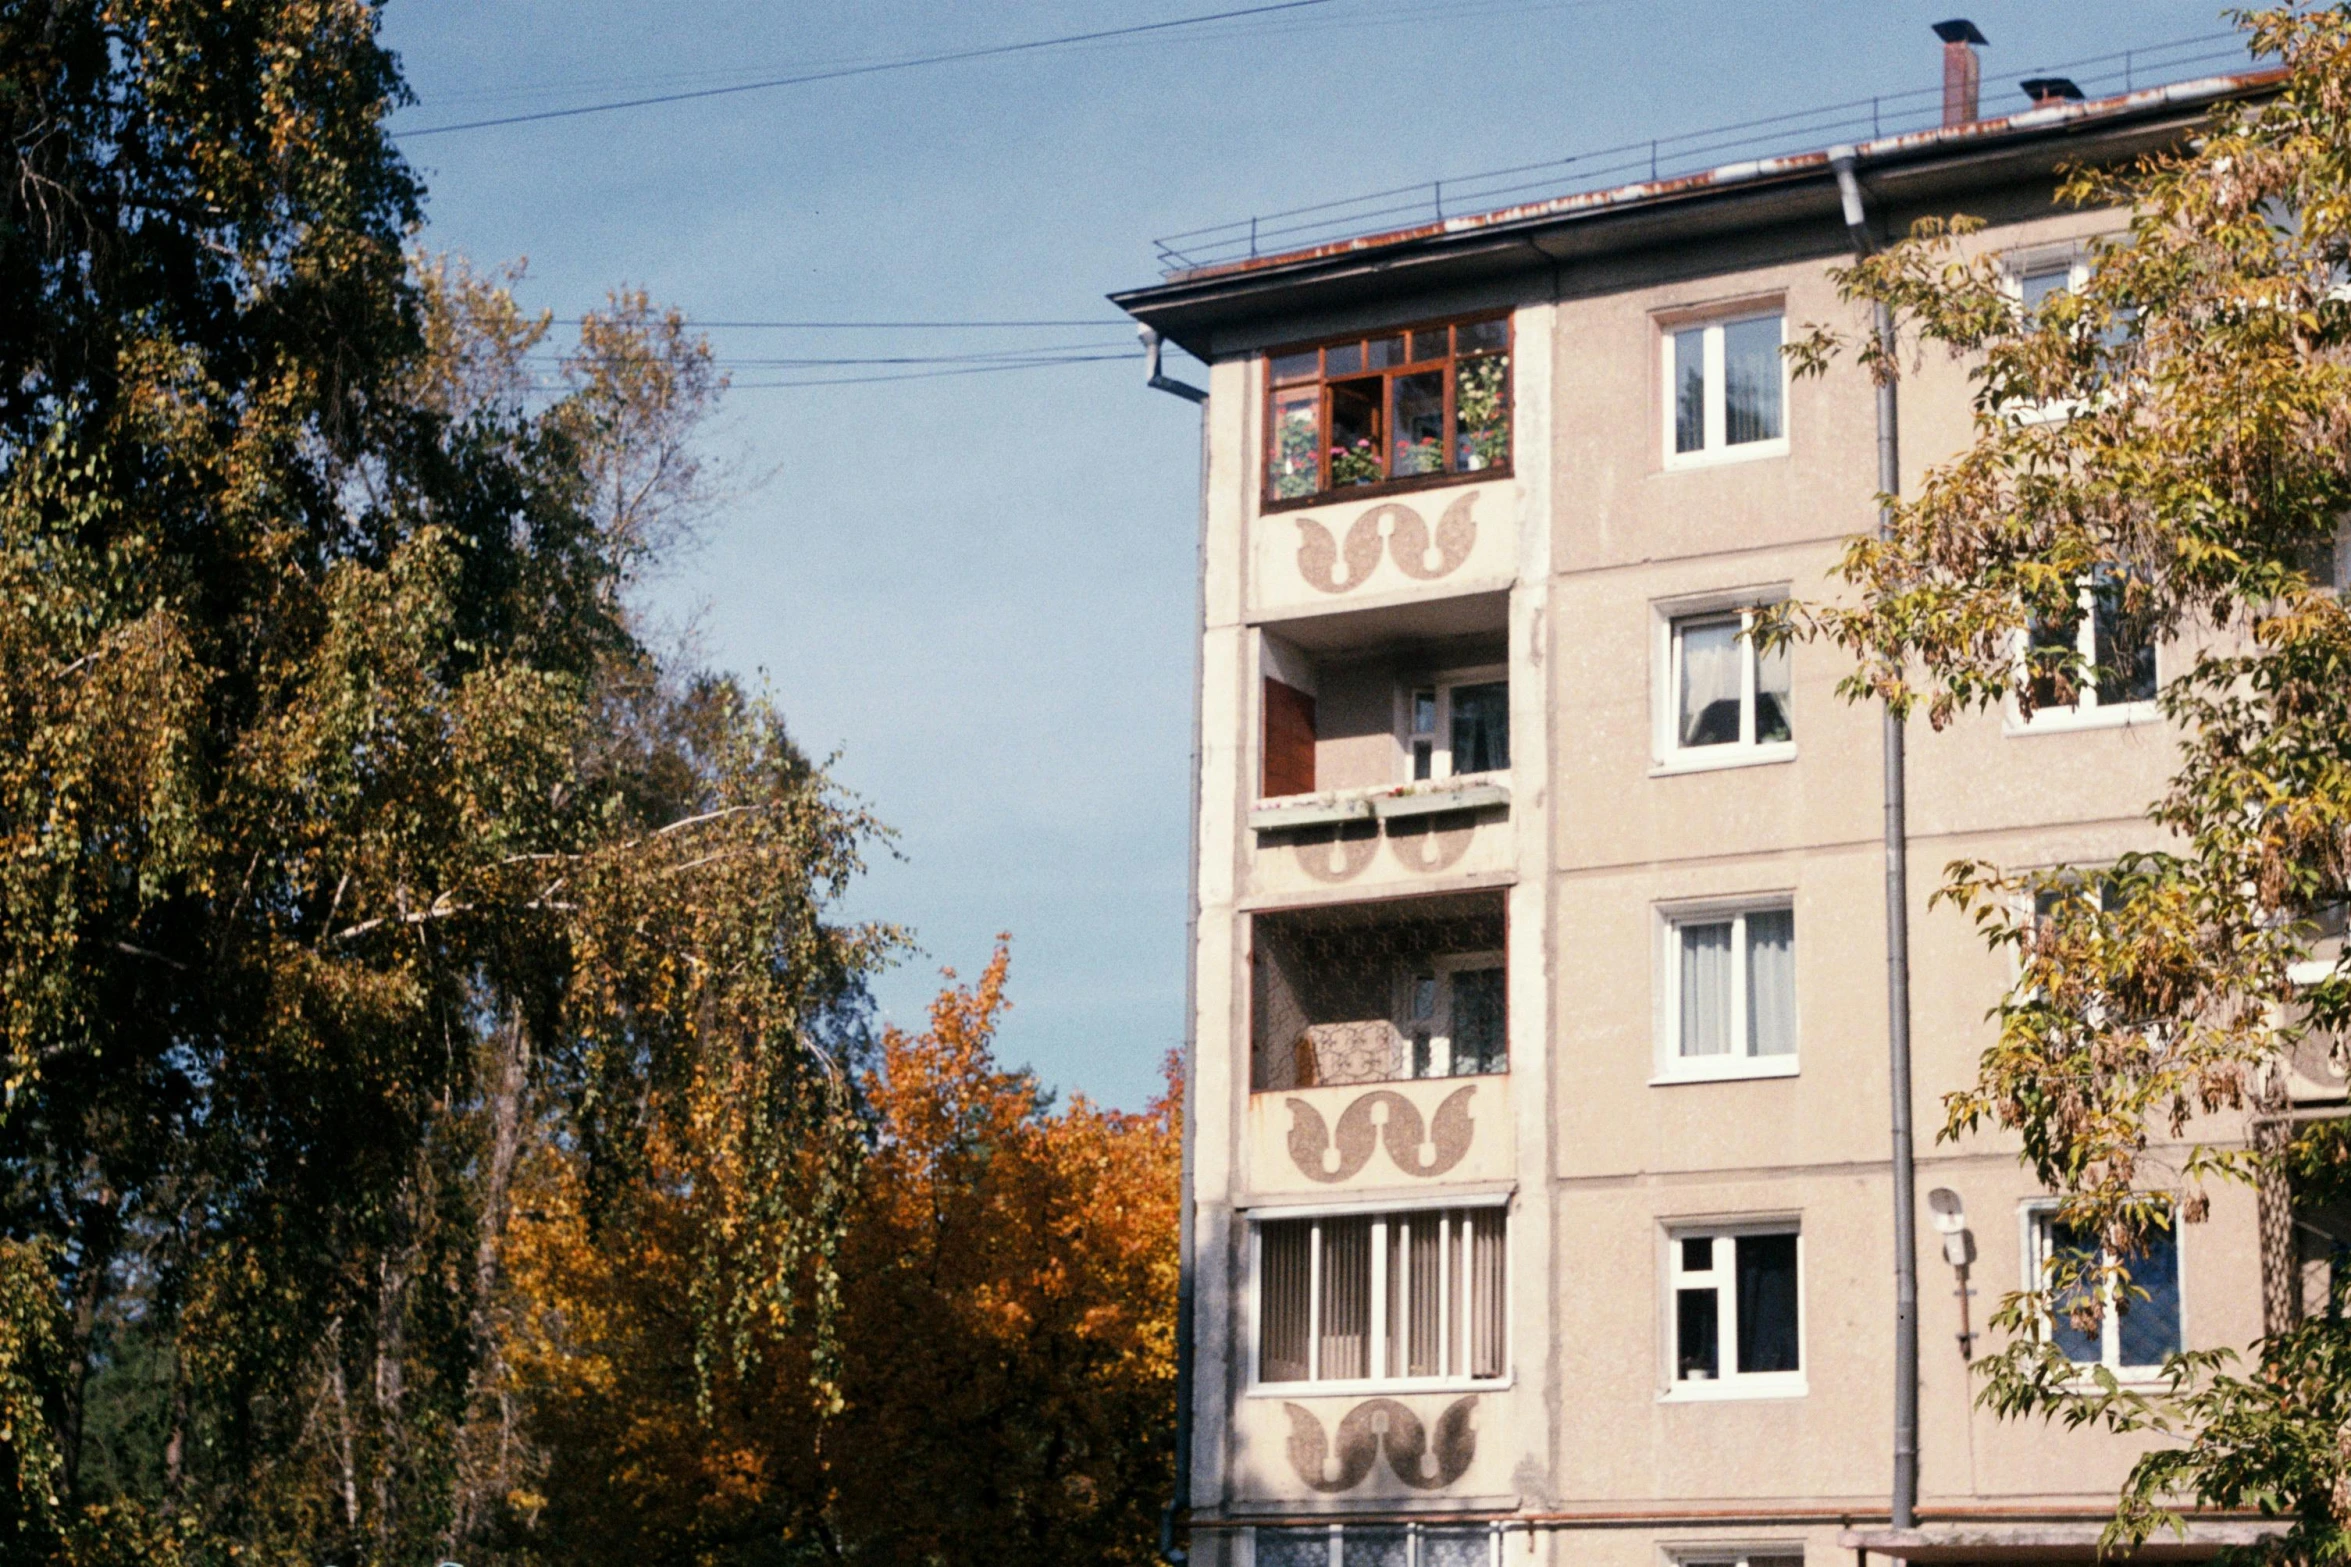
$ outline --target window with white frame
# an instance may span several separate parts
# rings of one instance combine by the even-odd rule
[[[1409,778],[1419,781],[1504,771],[1509,767],[1509,691],[1506,673],[1498,668],[1462,672],[1406,689],[1404,722]]]
[[[2124,1283],[2111,1272],[2118,1260],[2094,1235],[2062,1222],[2053,1207],[2035,1206],[2025,1212],[2029,1276],[2050,1293],[2043,1327],[2051,1343],[2073,1363],[2125,1373],[2153,1371],[2182,1347],[2181,1280],[2176,1225],[2148,1233],[2143,1253],[2120,1260]]]
[[[1780,759],[1793,755],[1789,654],[1785,645],[1764,649],[1755,640],[1756,609],[1736,607],[1675,616],[1665,621],[1665,691],[1660,713],[1660,757],[1668,766],[1709,765]]]
[[[1805,1558],[1801,1546],[1782,1542],[1767,1548],[1739,1551],[1717,1549],[1677,1553],[1673,1559],[1676,1567],[1803,1567]]]
[[[1255,1567],[1501,1567],[1500,1530],[1490,1524],[1409,1523],[1405,1524],[1338,1524],[1253,1530]]]
[[[1793,909],[1786,902],[1669,913],[1664,920],[1665,972],[1660,1072],[1665,1079],[1785,1074],[1796,1070],[1797,1048]]]
[[[1409,1075],[1415,1079],[1504,1073],[1508,1068],[1504,956],[1499,952],[1439,956],[1424,967],[1416,966],[1402,975],[1404,993],[1398,1010],[1409,1051]]]
[[[2090,719],[2135,719],[2152,715],[2159,688],[2156,643],[2151,631],[2129,608],[2125,575],[2103,567],[2081,583],[2072,613],[2054,620],[2036,620],[2025,635],[2024,672],[2035,708],[2028,724],[2062,724]]]
[[[1506,1215],[1497,1205],[1383,1212],[1343,1212],[1260,1220],[1255,1227],[1258,1383],[1455,1384],[1500,1380],[1506,1373]]]
[[[1766,1395],[1802,1392],[1800,1235],[1794,1225],[1677,1226],[1668,1236],[1673,1391],[1694,1395]]]
[[[1783,358],[1784,318],[1777,309],[1672,327],[1664,335],[1667,459],[1670,465],[1740,455],[1765,455],[1786,450],[1786,372]]]

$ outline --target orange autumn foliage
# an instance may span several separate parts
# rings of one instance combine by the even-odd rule
[[[720,1563],[808,1560],[920,1564],[1021,1560],[1145,1563],[1170,1479],[1180,1088],[1171,1056],[1167,1094],[1141,1114],[1099,1108],[1079,1097],[1057,1109],[1028,1073],[1003,1069],[992,1046],[1004,1009],[1008,952],[1001,944],[976,984],[943,989],[921,1034],[886,1028],[862,1087],[872,1131],[839,1247],[837,1399],[812,1390],[813,1326],[767,1330],[748,1375],[716,1366],[701,1406],[684,1314],[687,1195],[655,1175],[630,1197],[628,1222],[601,1226],[612,1244],[594,1243],[561,1169],[541,1171],[514,1270],[518,1294],[536,1302],[516,1357],[545,1471],[528,1497],[537,1521],[515,1541],[517,1559]]]

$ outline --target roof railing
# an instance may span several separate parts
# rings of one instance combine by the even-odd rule
[[[1288,209],[1162,237],[1153,242],[1163,276],[1190,272],[1426,224],[1435,224],[1630,183],[1680,178],[1737,162],[1815,151],[1834,143],[1873,140],[1936,127],[1941,121],[1943,87],[1939,85],[1851,100],[1589,151],[1572,156],[1417,183]],[[2190,80],[2225,62],[2249,63],[2244,35],[2226,31],[2030,69],[2024,77],[2067,76],[2092,98]]]

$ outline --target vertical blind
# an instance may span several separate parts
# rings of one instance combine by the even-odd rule
[[[1259,1377],[1262,1382],[1498,1378],[1505,1373],[1507,1328],[1506,1216],[1498,1206],[1270,1221],[1259,1226]]]

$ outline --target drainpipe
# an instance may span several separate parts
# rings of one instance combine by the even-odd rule
[[[1198,404],[1205,404],[1210,396],[1206,390],[1170,378],[1163,374],[1161,366],[1162,340],[1160,333],[1150,326],[1142,326],[1137,330],[1146,354],[1147,387],[1164,391]]]
[[[1890,1512],[1891,1527],[1907,1530],[1915,1525],[1919,1481],[1917,1272],[1910,1018],[1904,722],[1889,703],[1882,714],[1887,989],[1895,1266],[1894,1470]],[[1897,387],[1889,375],[1875,388],[1880,538],[1891,534],[1893,500],[1900,488]],[[1856,149],[1844,146],[1831,150],[1830,161],[1838,183],[1845,223],[1857,257],[1866,257],[1874,248],[1855,171]],[[1873,327],[1882,351],[1890,355],[1895,342],[1891,309],[1882,301],[1875,306]]]
[[[1178,1513],[1188,1507],[1192,1468],[1195,1298],[1194,1191],[1197,1088],[1197,950],[1201,909],[1200,892],[1204,671],[1210,446],[1206,391],[1162,374],[1160,334],[1146,325],[1138,330],[1146,353],[1147,386],[1201,405],[1199,522],[1196,554],[1189,804],[1188,892],[1185,949],[1182,1118],[1179,1214],[1179,1274],[1177,1287],[1175,1345],[1176,1399],[1172,1493],[1160,1516],[1158,1553],[1172,1567],[1185,1567],[1189,1554],[1174,1543]]]

